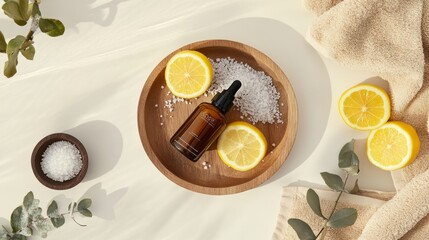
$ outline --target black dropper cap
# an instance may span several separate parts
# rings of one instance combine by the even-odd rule
[[[235,80],[227,90],[223,90],[222,92],[215,95],[212,100],[212,104],[216,107],[224,114],[229,111],[233,104],[234,96],[241,86],[241,82],[239,80]]]

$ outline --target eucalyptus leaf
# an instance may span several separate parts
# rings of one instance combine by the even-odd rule
[[[52,225],[56,228],[58,228],[62,226],[62,224],[63,226],[65,222],[65,218],[63,216],[59,215],[60,216],[50,218]]]
[[[354,147],[355,139],[352,139],[352,140],[344,145],[340,151],[339,156],[342,157],[340,156],[347,152],[354,151]]]
[[[62,22],[56,19],[52,19],[40,18],[39,23],[39,27],[42,32],[46,33],[50,36],[54,37],[59,36],[64,34],[65,28]]]
[[[22,16],[23,20],[27,21],[29,19],[30,15],[28,13],[28,6],[29,8],[28,0],[19,0],[19,8],[21,16]]]
[[[327,223],[328,228],[329,227],[336,228],[341,228],[353,225],[355,222],[357,218],[357,213],[356,209],[352,208],[343,208],[334,213],[331,217]]]
[[[359,171],[359,159],[355,152],[347,152],[342,155],[340,155],[338,166],[343,170],[353,175],[357,175]]]
[[[360,190],[358,183],[358,179],[356,179],[353,189],[349,191],[349,193],[354,194],[358,193]]]
[[[32,45],[31,45],[26,48],[27,49],[23,49],[22,48],[21,53],[25,58],[29,60],[33,60],[34,59],[35,51],[35,47]]]
[[[0,228],[0,240],[4,240],[2,239],[6,238],[7,232],[4,226],[2,225]]]
[[[87,217],[92,217],[92,212],[90,210],[86,209],[83,209],[79,211],[79,213]]]
[[[48,207],[47,212],[48,217],[55,217],[59,216],[58,211],[58,206],[55,200],[54,199]]]
[[[31,191],[24,197],[23,204],[23,205],[26,210],[30,210],[28,209],[32,206],[34,199],[34,195]]]
[[[42,214],[42,210],[39,206],[40,200],[36,199],[34,199],[31,205],[28,210],[28,214],[32,216],[34,218],[36,216],[40,216]]]
[[[10,239],[11,240],[27,240],[27,237],[24,236],[19,234],[17,234],[13,235]]]
[[[2,8],[5,14],[14,20],[24,20],[22,16],[21,17],[20,7],[18,3],[19,2],[11,1],[6,1],[2,7]]]
[[[24,228],[17,232],[17,234],[19,234],[27,237],[32,236],[33,232],[31,228],[29,227],[25,227],[27,228]]]
[[[92,202],[92,200],[90,199],[85,199],[81,200],[78,204],[77,209],[79,211],[86,209],[87,209],[91,206]]]
[[[27,21],[21,20],[14,20],[15,23],[20,26],[25,26],[27,23]]]
[[[359,171],[359,159],[355,152],[354,151],[354,145],[355,141],[353,138],[352,140],[344,145],[341,150],[339,154],[339,160],[338,164],[339,168],[343,169],[344,170],[350,174],[356,175]]]
[[[34,225],[36,229],[40,234],[43,237],[41,238],[46,238],[47,236],[47,232],[51,231],[51,230],[55,229],[53,225],[52,224],[50,219],[42,219],[38,221],[34,223]]]
[[[321,175],[327,186],[336,191],[343,191],[344,184],[342,179],[340,176],[326,172],[322,172]]]
[[[0,52],[5,53],[6,53],[6,50],[7,44],[4,37],[3,33],[0,30]]]
[[[308,189],[306,196],[307,202],[310,207],[313,211],[314,213],[323,218],[326,219],[326,217],[324,217],[321,210],[320,201],[318,194],[312,189],[310,189],[312,188]]]
[[[9,41],[6,48],[6,52],[8,55],[17,54],[21,46],[24,42],[25,41],[25,37],[21,35],[19,35]]]
[[[15,75],[17,71],[16,68],[17,63],[16,56],[12,59],[5,62],[4,69],[4,75],[9,78]]]
[[[315,240],[316,238],[316,237],[311,228],[307,223],[299,219],[293,218],[292,218],[288,220],[288,224],[294,229],[298,236],[300,240]]]
[[[28,226],[29,222],[29,216],[26,210],[21,206],[19,206],[12,212],[10,221],[13,232],[14,233],[15,233]]]

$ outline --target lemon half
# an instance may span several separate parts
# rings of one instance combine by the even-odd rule
[[[399,169],[412,163],[417,156],[420,148],[420,141],[416,131],[411,125],[398,121],[393,121],[385,124],[381,127],[370,132],[367,141],[367,155],[370,162],[381,169],[390,171]]]
[[[219,137],[217,145],[217,151],[219,156],[223,162],[232,168],[239,171],[247,171],[257,166],[257,165],[265,156],[267,149],[267,142],[265,137],[259,129],[249,123],[242,121],[238,121],[229,124]]]
[[[385,90],[377,86],[368,84],[362,84],[353,87],[345,91],[340,98],[338,108],[341,116],[346,124],[355,129],[360,130],[371,130],[379,127],[386,123],[390,117],[391,108],[390,105],[390,99]]]
[[[165,75],[166,84],[169,89],[175,96],[188,99],[197,97],[203,94],[209,87],[212,81],[213,75],[213,68],[208,58],[200,52],[191,50],[185,50],[179,52],[171,57],[166,66]]]

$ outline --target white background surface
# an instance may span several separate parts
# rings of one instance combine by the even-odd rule
[[[358,132],[347,127],[337,113],[337,100],[342,92],[355,84],[365,81],[384,83],[377,79],[368,79],[374,74],[347,69],[319,55],[304,39],[312,17],[304,8],[300,0],[274,0],[270,1],[242,0],[173,1],[169,0],[74,0],[43,0],[41,7],[43,16],[61,19],[66,27],[65,36],[50,38],[38,32],[35,36],[36,57],[33,62],[20,58],[17,75],[10,79],[0,78],[0,224],[5,224],[14,208],[20,204],[25,194],[32,190],[44,209],[53,198],[58,201],[60,209],[66,209],[69,201],[83,197],[92,197],[95,217],[79,219],[89,227],[81,228],[68,219],[63,227],[50,233],[50,239],[270,239],[276,224],[282,187],[290,184],[311,185],[324,183],[318,172],[326,171],[340,173],[337,167],[337,156],[341,146],[354,137],[361,162],[360,184],[362,188],[390,191],[395,190],[389,173],[378,170],[367,162],[364,151],[366,132]],[[210,196],[192,192],[176,185],[161,174],[149,160],[141,144],[137,127],[137,103],[147,77],[160,60],[175,49],[194,41],[214,38],[225,38],[249,44],[270,56],[288,76],[296,92],[299,110],[299,124],[298,135],[292,152],[278,173],[261,186],[242,193],[225,196]],[[90,167],[83,182],[71,190],[57,191],[49,189],[40,184],[32,173],[30,159],[33,148],[40,139],[54,132],[67,132],[81,140],[90,154]],[[25,35],[29,27],[19,27],[1,14],[0,27],[7,40],[19,33]],[[0,55],[1,62],[5,62],[5,55]]]

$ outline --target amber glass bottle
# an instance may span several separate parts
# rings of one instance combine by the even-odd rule
[[[201,156],[210,146],[214,142],[224,129],[226,125],[226,120],[225,115],[230,109],[232,107],[235,94],[241,86],[241,82],[236,79],[228,89],[219,93],[212,99],[212,103],[201,103],[187,119],[170,140],[170,143],[180,152],[189,159],[196,162]]]

